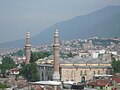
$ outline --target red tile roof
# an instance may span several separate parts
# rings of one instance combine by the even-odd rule
[[[112,80],[116,82],[116,83],[120,83],[120,78],[112,78]]]
[[[102,80],[96,80],[88,83],[88,85],[95,86],[111,86],[112,84],[113,83],[109,80],[103,79],[104,80],[100,79]]]

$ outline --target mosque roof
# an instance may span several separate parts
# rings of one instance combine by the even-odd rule
[[[113,67],[109,66],[79,66],[74,65],[70,66],[62,66],[60,67],[69,68],[77,68],[75,69],[80,68],[86,69],[89,68],[93,68],[98,69],[102,68],[105,69],[103,68],[111,69]]]
[[[77,57],[71,58],[67,58],[60,60],[60,64],[110,64],[111,62],[111,60],[101,60],[97,58],[92,58],[91,56],[83,57],[75,56]]]
[[[60,67],[71,68],[109,68],[109,69],[113,67],[109,65],[107,65],[105,66],[100,64],[111,64],[111,60],[101,60],[97,58],[94,58],[90,56],[84,57],[77,56],[72,58],[70,57],[71,58],[66,58],[62,59],[64,58],[59,58],[60,66]],[[53,67],[53,65],[51,64],[38,64],[41,66]],[[82,64],[87,64],[85,65],[80,65]],[[97,65],[94,65],[95,64]]]

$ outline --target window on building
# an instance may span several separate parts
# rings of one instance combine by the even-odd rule
[[[104,71],[104,67],[102,70]]]
[[[98,76],[100,73],[100,71],[98,71]]]
[[[80,74],[82,77],[83,72],[81,69]]]
[[[85,69],[84,74],[87,75],[87,71]]]
[[[109,74],[109,71],[107,69],[106,74]]]
[[[96,73],[94,70],[93,72],[94,76]]]
[[[74,76],[74,71],[71,71],[71,77],[73,80]]]
[[[41,69],[44,69],[43,65],[42,67],[41,65]]]
[[[42,82],[44,79],[43,70],[42,73]]]
[[[81,82],[85,82],[85,77],[83,76],[82,75]]]

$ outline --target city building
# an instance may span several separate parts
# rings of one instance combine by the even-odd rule
[[[54,43],[53,47],[54,53],[53,59],[49,59],[49,60],[53,60],[50,62],[52,63],[45,63],[43,62],[47,62],[43,60],[40,65],[39,63],[38,66],[38,67],[40,75],[40,79],[41,81],[52,80],[69,81],[82,82],[90,80],[92,80],[94,75],[113,74],[112,73],[111,60],[101,60],[97,58],[93,58],[93,57],[88,55],[88,53],[86,57],[86,53],[83,57],[79,56],[78,56],[67,58],[61,59],[63,58],[59,58],[59,45],[58,33],[57,29],[54,35]],[[53,61],[54,58],[54,62],[51,62]],[[52,76],[53,73],[53,78]]]

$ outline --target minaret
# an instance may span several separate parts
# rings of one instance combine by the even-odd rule
[[[53,80],[58,81],[60,80],[59,67],[59,48],[60,44],[59,46],[59,40],[58,29],[56,29],[54,36],[54,43],[53,47],[54,55],[54,67]]]
[[[26,52],[26,62],[25,60],[26,64],[28,64],[30,63],[30,59],[31,49],[30,38],[30,34],[31,33],[27,32],[26,39],[26,46],[25,44]]]

